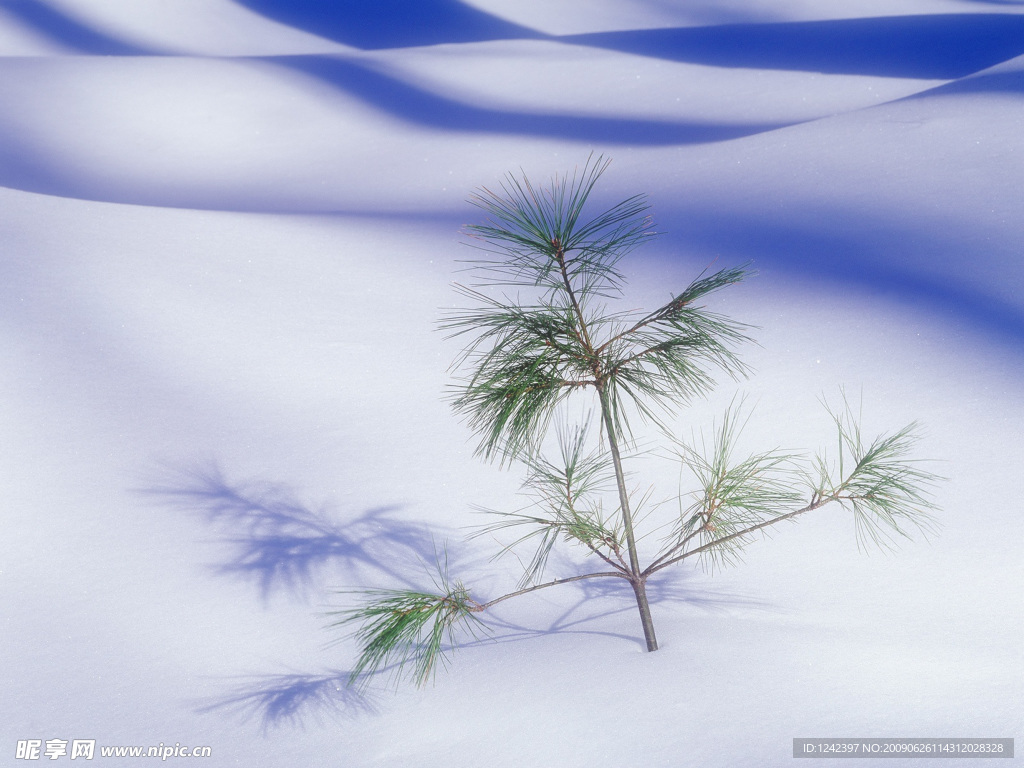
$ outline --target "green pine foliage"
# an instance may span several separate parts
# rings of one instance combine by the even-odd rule
[[[435,580],[436,593],[407,590],[364,590],[357,592],[365,599],[360,607],[327,614],[337,617],[329,626],[340,627],[353,624],[357,625],[354,636],[361,648],[360,657],[350,673],[349,684],[364,683],[369,677],[387,669],[400,678],[411,665],[411,676],[419,687],[433,679],[439,664],[443,666],[447,663],[446,647],[455,644],[457,629],[475,637],[476,625],[481,624],[475,614],[480,608],[462,584],[449,578],[446,563],[438,566],[438,576]]]
[[[614,310],[627,281],[619,266],[627,255],[654,236],[646,199],[640,194],[592,214],[591,194],[610,161],[592,158],[579,170],[538,187],[525,177],[508,176],[497,190],[482,189],[469,200],[485,215],[484,223],[466,227],[479,255],[468,264],[475,281],[456,289],[469,306],[446,315],[441,328],[468,341],[455,366],[461,375],[453,389],[452,406],[478,437],[478,451],[485,459],[524,466],[526,506],[514,511],[484,510],[493,520],[476,534],[510,539],[496,555],[522,551],[523,576],[516,591],[484,601],[447,576],[447,564],[440,565],[436,592],[366,590],[361,607],[337,612],[333,626],[352,626],[361,652],[352,672],[353,682],[388,669],[424,685],[447,658],[446,653],[479,626],[488,609],[501,602],[539,590],[591,578],[622,578],[633,590],[647,649],[658,647],[646,589],[648,578],[691,557],[712,568],[733,563],[771,527],[833,503],[853,513],[859,543],[889,547],[914,533],[934,530],[930,492],[938,478],[911,458],[918,439],[916,424],[867,442],[849,405],[830,413],[839,438],[833,459],[826,451],[808,461],[796,454],[777,450],[738,456],[737,441],[746,417],[740,404],[729,409],[710,438],[688,443],[670,437],[676,459],[694,481],[695,491],[677,495],[675,517],[659,527],[669,531],[648,563],[641,564],[635,515],[650,495],[629,487],[625,466],[635,445],[630,423],[635,416],[670,435],[670,416],[715,386],[718,376],[741,378],[748,373],[736,350],[749,340],[749,327],[709,310],[703,302],[711,294],[743,281],[753,273],[744,265],[701,274],[664,305],[650,312]],[[577,546],[598,569],[544,582],[549,555],[559,545]],[[589,403],[593,410],[574,422],[564,406],[570,399]],[[558,448],[552,457],[543,449],[553,436]]]

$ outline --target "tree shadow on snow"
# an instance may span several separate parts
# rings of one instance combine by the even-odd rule
[[[693,27],[646,29],[554,36],[497,17],[458,0],[356,0],[328,5],[317,0],[241,0],[243,5],[275,21],[363,50],[502,40],[544,39],[613,50],[638,55],[714,66],[933,79],[954,79],[1024,53],[1024,18],[1015,14],[947,14],[909,15],[812,21],[728,24]],[[990,4],[1018,5],[1020,0],[973,0]]]
[[[416,574],[435,558],[435,541],[424,527],[393,516],[399,505],[373,507],[342,521],[327,506],[315,509],[299,501],[293,489],[280,483],[228,481],[216,465],[201,469],[168,471],[169,478],[141,490],[165,506],[200,515],[216,528],[219,543],[226,545],[227,558],[211,567],[217,573],[255,584],[264,601],[279,591],[303,599],[322,592],[329,571],[350,580],[372,580],[393,585],[413,586],[417,583]]]
[[[1024,53],[1024,16],[1013,14],[949,14],[821,21],[745,24],[606,32],[547,38],[561,42],[671,60],[716,66],[945,80],[958,79]],[[595,116],[567,113],[533,112],[482,107],[437,93],[363,63],[333,55],[272,57],[269,62],[309,75],[391,116],[415,125],[439,130],[562,139],[590,143],[654,146],[687,145],[726,141],[793,125],[794,121],[779,123],[726,123]],[[312,32],[320,22],[359,28],[364,19],[385,11],[358,4],[343,12],[306,9],[302,18]],[[458,13],[446,20],[442,11],[465,5],[430,3],[417,11],[436,19],[422,28],[451,42],[462,42],[458,34],[442,34],[450,25],[459,30]]]
[[[374,507],[342,521],[327,507],[314,508],[300,501],[290,485],[260,481],[229,481],[215,463],[201,468],[163,468],[158,480],[138,490],[161,505],[183,513],[199,515],[214,527],[217,543],[226,546],[227,558],[211,567],[215,573],[255,584],[264,600],[279,592],[304,600],[323,593],[329,579],[376,586],[423,588],[436,555],[435,541],[426,528],[394,517],[398,505]],[[198,706],[200,712],[228,711],[246,721],[257,721],[263,731],[279,726],[303,727],[308,720],[347,719],[376,712],[373,688],[349,686],[349,672],[334,669],[313,673],[254,674],[235,679],[228,692]]]
[[[505,20],[457,0],[346,0],[342,2],[324,2],[320,0],[238,0],[242,5],[270,19],[352,47],[367,50],[435,45],[449,43],[466,43],[505,39],[528,39],[544,37],[542,33]]]
[[[626,581],[618,578],[586,579],[552,589],[547,596],[549,600],[564,606],[555,617],[530,626],[512,620],[507,616],[513,609],[511,603],[493,610],[493,614],[486,617],[485,623],[492,631],[491,636],[468,642],[465,646],[485,645],[490,642],[516,642],[549,635],[562,634],[601,636],[621,639],[635,644],[642,649],[646,647],[639,620],[635,617],[635,631],[626,633],[600,628],[608,625],[609,619],[623,615],[636,616],[637,608],[634,592]],[[684,569],[665,573],[647,583],[647,597],[652,606],[682,605],[710,612],[722,612],[730,610],[770,610],[770,603],[737,593],[688,584],[693,574]],[[531,598],[527,595],[520,600],[522,605]]]
[[[279,727],[304,728],[308,722],[324,723],[329,720],[348,720],[377,713],[379,697],[384,690],[398,685],[397,665],[389,665],[357,685],[350,685],[350,671],[334,669],[313,673],[294,672],[279,674],[253,675],[239,678],[227,693],[203,704],[198,711],[205,713],[227,712],[245,721],[256,721],[263,732]],[[638,620],[633,634],[606,629],[609,619],[625,613],[636,614],[635,600],[630,587],[619,579],[594,579],[574,583],[558,590],[565,605],[558,615],[539,626],[525,626],[507,618],[508,610],[488,612],[484,619],[488,634],[459,643],[460,649],[531,640],[550,635],[602,636],[625,640],[643,649],[645,645]],[[686,586],[684,574],[674,573],[648,583],[648,595],[652,605],[683,604],[705,611],[718,612],[737,609],[769,610],[769,603],[735,593]],[[458,649],[447,647],[446,652],[458,653]]]
[[[329,4],[310,1],[246,0],[250,9],[314,33],[326,33],[362,49],[501,39],[542,39],[671,60],[718,66],[937,79],[957,79],[1024,53],[1024,15],[1003,13],[956,14],[797,22],[733,24],[698,27],[617,31],[556,37],[544,36],[454,0],[431,0],[420,3],[395,0]],[[728,141],[794,125],[798,122],[715,122],[486,107],[439,92],[370,63],[330,54],[254,58],[317,80],[396,119],[420,128],[457,134],[464,133],[565,140],[593,145],[680,146]],[[110,180],[53,165],[31,142],[7,129],[0,142],[0,185],[33,192],[78,198],[217,210],[226,207],[224,190],[170,190],[151,186],[120,188]],[[20,20],[54,40],[83,53],[108,55],[155,54],[102,34],[42,3],[19,0],[4,7]],[[957,81],[926,93],[933,95],[976,92],[1021,93],[1024,89],[1020,73],[996,73]],[[244,202],[226,205],[230,210],[278,210],[244,194]]]
[[[328,670],[321,673],[292,673],[250,676],[239,680],[230,692],[197,708],[200,713],[226,712],[244,721],[256,721],[263,732],[279,727],[304,728],[308,721],[320,723],[329,720],[346,720],[377,713],[376,694],[368,689],[349,686],[349,672],[339,670]]]
[[[793,125],[793,121],[782,123],[726,123],[595,116],[570,113],[534,112],[481,107],[425,89],[367,65],[341,57],[324,55],[320,56],[286,56],[267,58],[266,62],[311,76],[393,117],[417,126],[457,133],[477,133],[560,139],[580,142],[653,146],[698,144],[725,141]]]
[[[326,508],[315,509],[298,501],[294,490],[279,483],[229,481],[216,464],[199,469],[163,471],[163,479],[141,490],[164,506],[203,517],[218,531],[217,541],[227,545],[228,559],[214,566],[215,572],[255,583],[264,600],[277,591],[304,598],[323,591],[328,569],[343,572],[348,583],[422,589],[430,578],[427,567],[438,555],[430,531],[390,515],[399,507],[377,507],[340,522]],[[307,722],[352,718],[375,713],[377,692],[396,683],[394,664],[351,687],[347,670],[254,674],[235,678],[226,692],[199,705],[199,712],[228,712],[246,721],[256,721],[264,732],[275,727],[304,727]],[[637,611],[630,586],[618,579],[596,579],[579,581],[550,590],[548,605],[558,604],[556,615],[537,619],[538,611],[529,609],[530,595],[515,602],[530,612],[532,625],[515,622],[509,605],[491,610],[483,618],[487,633],[460,643],[464,647],[521,641],[548,635],[581,635],[613,637],[643,646],[639,623],[635,632],[620,632],[618,615]],[[652,605],[683,604],[705,610],[765,608],[765,603],[740,595],[687,585],[685,574],[675,573],[650,581],[647,592]],[[481,571],[482,559],[456,555],[452,575],[471,578]],[[557,563],[559,571],[577,567],[565,562]]]
[[[241,0],[245,6],[271,19],[364,50],[497,40],[545,39],[618,51],[637,55],[714,66],[928,79],[955,79],[1024,53],[1024,17],[1010,13],[905,15],[812,21],[729,24],[692,27],[645,29],[553,36],[505,20],[456,0],[357,0],[340,4],[325,4],[316,0]],[[1020,5],[1019,0],[973,0],[987,4]]]
[[[987,14],[945,14],[789,22],[758,23],[606,32],[559,37],[561,41],[657,58],[712,66],[922,79],[952,79],[966,76],[1024,53],[1024,15],[991,13]]]
[[[137,46],[110,36],[91,27],[52,7],[44,0],[8,0],[2,4],[2,10],[42,37],[81,54],[109,56],[152,55],[157,51]]]
[[[948,83],[905,97],[900,101],[908,101],[936,96],[968,94],[985,94],[1024,95],[1024,70],[1019,71],[995,72],[975,75]]]
[[[727,260],[752,261],[760,267],[787,272],[800,279],[824,280],[830,283],[859,288],[878,296],[896,298],[902,304],[923,306],[955,321],[971,323],[1017,346],[1024,341],[1024,306],[1015,294],[998,295],[999,283],[973,279],[979,272],[978,241],[983,241],[984,233],[960,232],[936,232],[924,226],[908,227],[895,220],[870,219],[838,210],[776,210],[754,215],[735,210],[711,209],[696,204],[661,212],[660,221],[682,250],[718,254]],[[1016,284],[1024,274],[1016,265],[1019,261],[1012,252],[999,253],[989,244],[981,266],[999,265],[1005,284]],[[928,254],[928,265],[907,264],[901,253]],[[943,271],[934,270],[933,265],[946,265]]]

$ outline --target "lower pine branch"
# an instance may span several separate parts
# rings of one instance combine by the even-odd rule
[[[607,571],[586,574],[554,580],[512,592],[484,603],[473,601],[469,609],[472,612],[481,612],[503,601],[539,590],[586,579],[608,577],[627,578],[627,574],[617,571]]]

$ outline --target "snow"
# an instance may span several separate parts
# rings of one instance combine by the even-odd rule
[[[1023,4],[1006,0],[875,0],[847,3],[475,0],[337,6],[272,0],[13,0],[0,5],[0,452],[2,490],[0,755],[27,739],[95,739],[98,745],[211,745],[210,765],[788,766],[794,736],[1024,737],[1022,521],[1015,476],[1024,424]],[[710,264],[753,262],[760,276],[715,298],[715,308],[758,326],[749,382],[724,385],[679,418],[680,432],[707,427],[740,390],[756,403],[748,444],[814,449],[833,438],[818,397],[862,396],[868,435],[920,420],[927,430],[920,451],[946,479],[939,491],[941,534],[889,554],[857,552],[849,516],[826,509],[750,548],[745,564],[712,575],[686,566],[650,588],[661,651],[646,655],[631,593],[587,582],[545,591],[497,607],[491,638],[462,647],[431,688],[373,686],[363,698],[343,686],[356,648],[324,630],[325,611],[352,604],[335,590],[426,580],[422,562],[447,543],[452,571],[482,597],[494,597],[518,578],[513,558],[490,563],[491,542],[463,540],[474,506],[515,507],[517,477],[473,457],[474,440],[443,399],[458,344],[434,330],[466,252],[458,228],[476,217],[465,196],[519,168],[539,180],[582,163],[592,151],[615,158],[597,195],[604,201],[647,192],[662,236],[628,262],[631,303],[652,308]],[[568,557],[551,565],[566,576],[579,564]]]

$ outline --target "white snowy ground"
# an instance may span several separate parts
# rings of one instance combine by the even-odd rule
[[[702,0],[473,0],[321,4],[299,0],[3,0],[0,4],[0,532],[0,763],[14,766],[18,739],[94,739],[98,745],[210,745],[212,766],[789,766],[794,736],[1011,737],[1024,738],[1024,518],[1019,488],[1024,410],[1024,4],[1015,0]],[[462,542],[473,504],[514,507],[517,477],[474,459],[472,439],[442,399],[457,344],[433,330],[465,249],[457,230],[475,217],[467,193],[520,167],[539,180],[582,163],[592,151],[614,157],[600,199],[648,192],[663,237],[625,264],[636,306],[660,304],[706,266],[754,261],[759,277],[714,299],[716,308],[759,326],[750,382],[726,385],[679,419],[682,430],[709,425],[738,390],[757,402],[748,445],[815,449],[832,438],[818,398],[863,393],[866,430],[873,434],[919,419],[928,429],[919,454],[938,460],[941,534],[891,555],[858,553],[849,516],[825,509],[750,549],[746,564],[713,576],[688,567],[651,588],[662,651],[645,654],[631,594],[587,585],[554,589],[502,605],[491,640],[461,649],[429,689],[375,687],[362,699],[343,688],[355,648],[323,631],[325,609],[350,604],[331,589],[425,579],[418,559],[448,539],[452,569],[482,597],[496,596],[518,576],[514,559],[488,564],[489,542]]]

